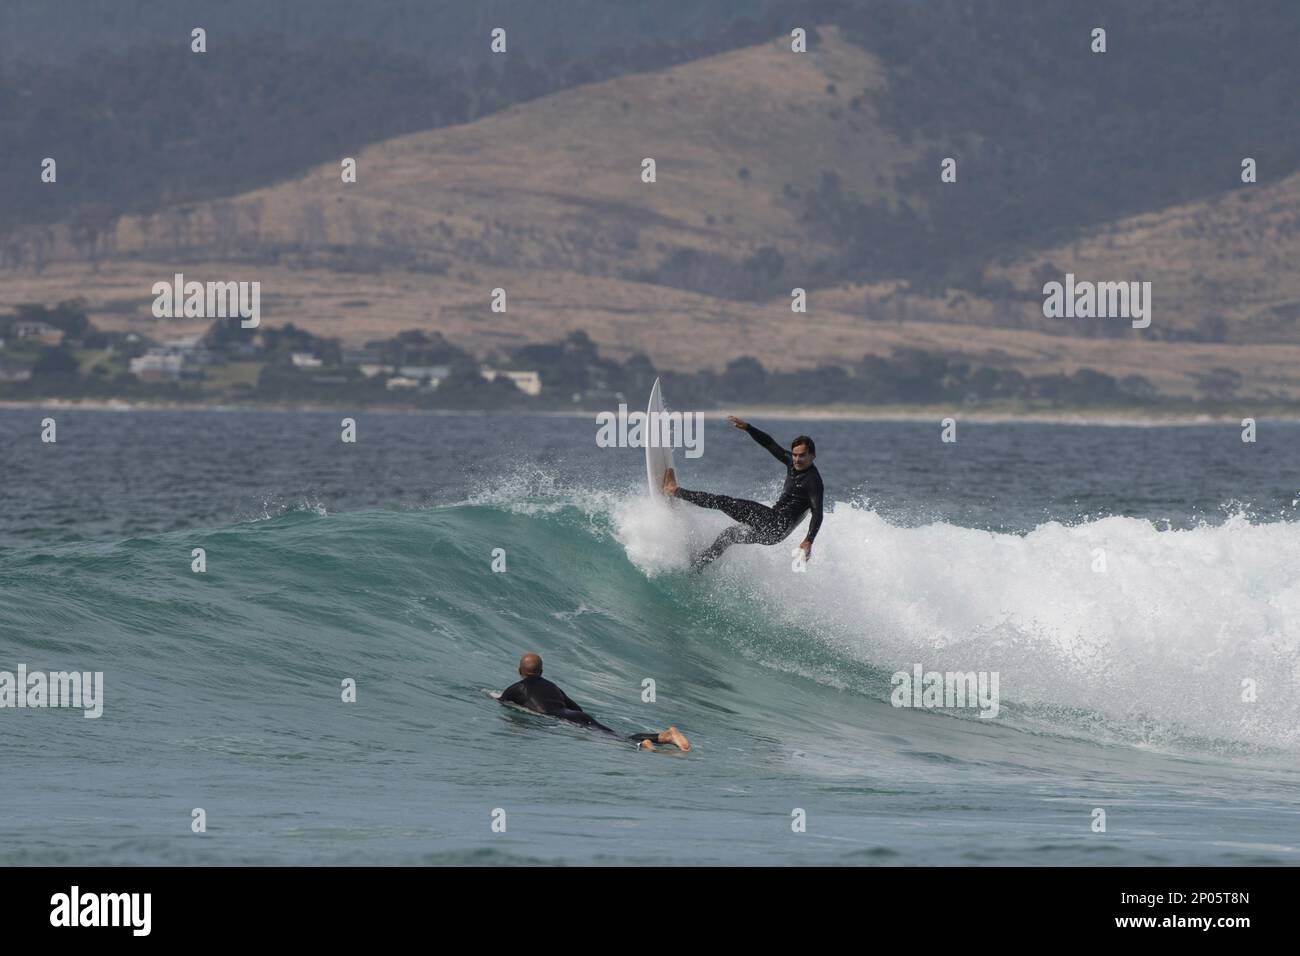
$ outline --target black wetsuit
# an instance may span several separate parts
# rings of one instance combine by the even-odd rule
[[[562,719],[584,726],[589,726],[618,737],[617,732],[601,724],[585,712],[556,685],[542,676],[523,678],[503,691],[499,699],[502,703],[511,703],[537,713]],[[645,740],[658,741],[659,733],[640,733],[631,735],[624,739],[639,742]]]
[[[786,466],[787,474],[781,494],[772,507],[752,501],[678,488],[675,496],[698,506],[720,510],[740,523],[725,530],[692,564],[697,570],[718,557],[731,545],[749,543],[772,545],[784,540],[808,512],[812,513],[807,538],[810,542],[815,538],[823,519],[823,482],[815,465],[799,472],[794,468],[792,454],[774,441],[769,435],[746,423],[745,430],[755,440]]]

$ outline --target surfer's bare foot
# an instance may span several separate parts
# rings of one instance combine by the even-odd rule
[[[643,740],[638,743],[638,750],[642,750],[655,751],[656,749],[653,743],[648,740]]]
[[[689,741],[675,726],[671,726],[668,730],[661,733],[659,739],[659,743],[671,743],[677,746],[681,751],[689,751],[691,748]]]
[[[664,495],[673,496],[678,489],[678,486],[675,477],[674,469],[668,468],[665,473],[663,488]]]

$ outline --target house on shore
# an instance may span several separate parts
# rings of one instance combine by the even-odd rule
[[[503,376],[511,381],[521,392],[532,397],[540,396],[541,386],[540,376],[537,371],[527,370],[499,370],[483,366],[480,370],[481,376],[488,381],[493,381],[499,376]]]

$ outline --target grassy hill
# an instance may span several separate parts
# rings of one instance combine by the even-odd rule
[[[1112,375],[1143,374],[1168,396],[1193,394],[1199,376],[1221,367],[1246,374],[1245,394],[1300,397],[1294,369],[1300,354],[1300,274],[1295,270],[1300,180],[1261,160],[1261,184],[1243,187],[1227,166],[1220,191],[1134,213],[1140,197],[1110,204],[1122,214],[1065,228],[1050,217],[1011,240],[982,242],[979,196],[991,203],[1012,187],[964,171],[957,185],[938,182],[938,160],[966,140],[937,141],[934,118],[918,119],[913,133],[899,120],[899,84],[920,74],[900,71],[836,26],[823,26],[810,54],[791,55],[786,36],[672,67],[579,86],[458,126],[404,135],[356,151],[360,182],[343,185],[334,160],[277,185],[120,218],[92,244],[66,226],[48,229],[43,268],[11,270],[0,277],[0,305],[83,295],[101,327],[157,330],[148,313],[150,285],[181,270],[188,278],[261,280],[265,321],[286,321],[357,344],[407,328],[433,329],[480,354],[585,329],[602,350],[619,358],[643,351],[660,367],[717,368],[743,354],[777,370],[843,363],[905,347],[967,357],[1034,375],[1092,367]],[[1156,313],[1152,329],[1043,319],[1041,282],[1069,271],[1084,279],[1153,281]],[[1036,188],[1066,193],[1081,188],[1065,167]],[[809,314],[790,313],[789,289],[809,290]],[[959,248],[936,237],[935,228],[964,225]],[[658,183],[642,183],[640,161],[649,155],[658,164]],[[490,289],[507,289],[509,312],[490,312]],[[166,332],[200,331],[204,323],[167,322]],[[975,264],[957,276],[950,265],[957,257]],[[1015,211],[1022,196],[995,208]]]

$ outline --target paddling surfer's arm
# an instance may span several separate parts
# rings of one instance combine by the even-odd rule
[[[728,416],[728,420],[736,427],[746,431],[756,442],[766,449],[776,458],[788,467],[792,464],[790,452],[783,448],[771,438],[771,436],[748,423],[733,416]]]

